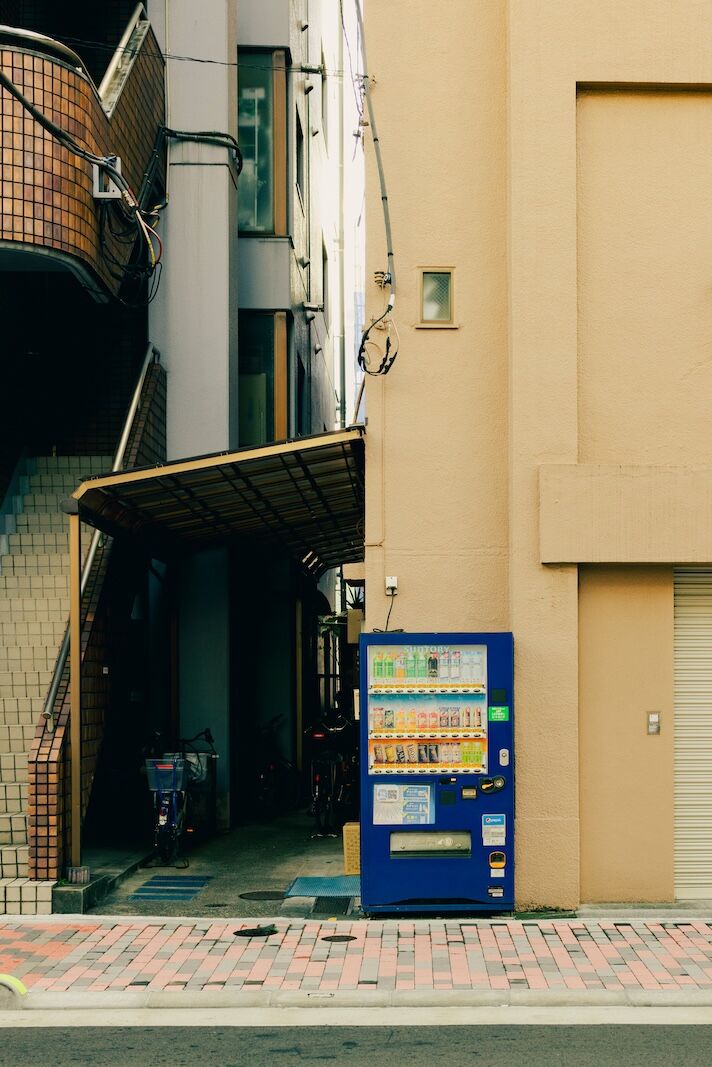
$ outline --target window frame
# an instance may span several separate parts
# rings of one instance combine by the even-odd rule
[[[239,49],[238,58],[238,110],[239,108],[239,66],[240,56],[250,56],[261,55],[271,60],[272,72],[272,229],[244,229],[238,226],[238,236],[243,237],[288,236],[288,216],[287,203],[288,173],[287,130],[287,60],[286,51],[255,48]]]
[[[288,328],[287,311],[267,311],[252,309],[240,309],[239,317],[247,316],[271,321],[273,332],[272,355],[272,418],[273,438],[261,443],[266,445],[285,440],[289,438],[289,393],[288,370]],[[241,428],[238,420],[238,433],[239,447],[248,447],[241,436]],[[238,392],[240,376],[242,372],[238,353]]]
[[[419,329],[456,329],[460,326],[455,320],[455,268],[450,265],[428,265],[418,267],[419,277],[418,308],[418,320],[415,326]],[[449,294],[450,298],[450,318],[441,320],[431,320],[423,318],[424,306],[424,276],[431,273],[438,274],[448,274],[450,278]]]

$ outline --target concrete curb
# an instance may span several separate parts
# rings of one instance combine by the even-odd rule
[[[21,1010],[26,1004],[27,991],[23,983],[18,979],[13,976],[5,974],[0,974],[0,1010]]]
[[[597,990],[538,991],[513,989],[508,991],[472,990],[371,991],[347,990],[331,992],[234,990],[109,992],[99,993],[77,992],[29,992],[25,998],[17,997],[12,1007],[38,1011],[57,1010],[83,1010],[92,1011],[157,1009],[161,1008],[202,1009],[269,1008],[323,1008],[426,1007],[430,1008],[569,1007],[584,1008],[588,1007],[693,1008],[712,1007],[712,991],[694,991],[686,992],[630,990],[615,991]]]

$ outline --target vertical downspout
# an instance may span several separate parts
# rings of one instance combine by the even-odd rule
[[[339,428],[343,429],[346,424],[346,375],[345,302],[346,298],[345,287],[345,267],[344,263],[345,245],[345,230],[344,226],[345,206],[344,200],[345,184],[344,174],[345,164],[345,114],[344,76],[338,80],[339,116],[339,255],[340,289],[339,358]],[[344,26],[338,34],[338,71],[344,71]]]

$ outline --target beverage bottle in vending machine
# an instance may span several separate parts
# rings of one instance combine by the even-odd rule
[[[439,665],[437,649],[434,647],[430,649],[427,662],[427,676],[430,678],[438,678],[439,672]]]
[[[412,647],[407,647],[405,655],[405,674],[408,679],[413,679],[416,677],[417,667],[417,661],[415,652]]]
[[[384,655],[384,678],[391,679],[394,677],[395,670],[394,663],[394,658],[392,654],[388,653]]]
[[[382,679],[384,675],[384,658],[382,652],[376,652],[373,661],[373,679]]]
[[[416,674],[417,678],[424,680],[427,676],[427,654],[424,646],[419,646],[416,655],[417,663]]]
[[[446,647],[441,647],[439,650],[439,675],[442,680],[449,680],[450,676],[450,650]]]
[[[401,651],[395,658],[395,677],[400,680],[404,680],[406,676],[405,654]]]
[[[461,651],[456,649],[450,653],[450,676],[451,680],[460,680],[461,674]]]

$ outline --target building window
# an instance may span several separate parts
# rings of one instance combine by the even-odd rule
[[[325,244],[322,242],[322,299],[324,319],[326,324],[327,330],[330,329],[329,320],[329,302],[330,298],[329,275],[329,260]]]
[[[288,409],[287,386],[287,335],[286,312],[266,313],[243,311],[239,313],[239,358],[238,395],[239,427],[238,432],[240,447],[258,446],[286,438]]]
[[[322,129],[324,140],[328,151],[328,121],[329,117],[328,100],[328,84],[326,72],[326,63],[323,50],[321,56],[321,67],[322,71],[321,80],[321,107]]]
[[[296,132],[295,136],[296,154],[296,171],[295,175],[297,188],[300,195],[303,207],[306,203],[306,170],[304,133],[299,115],[297,112],[295,126]]]
[[[453,325],[453,272],[449,269],[423,269],[421,275],[421,289],[420,316],[421,324],[428,325]]]
[[[248,52],[240,51],[238,67],[238,116],[239,140],[244,162],[238,185],[238,224],[241,232],[252,233],[284,234],[286,230],[286,81],[285,56],[283,52]]]

